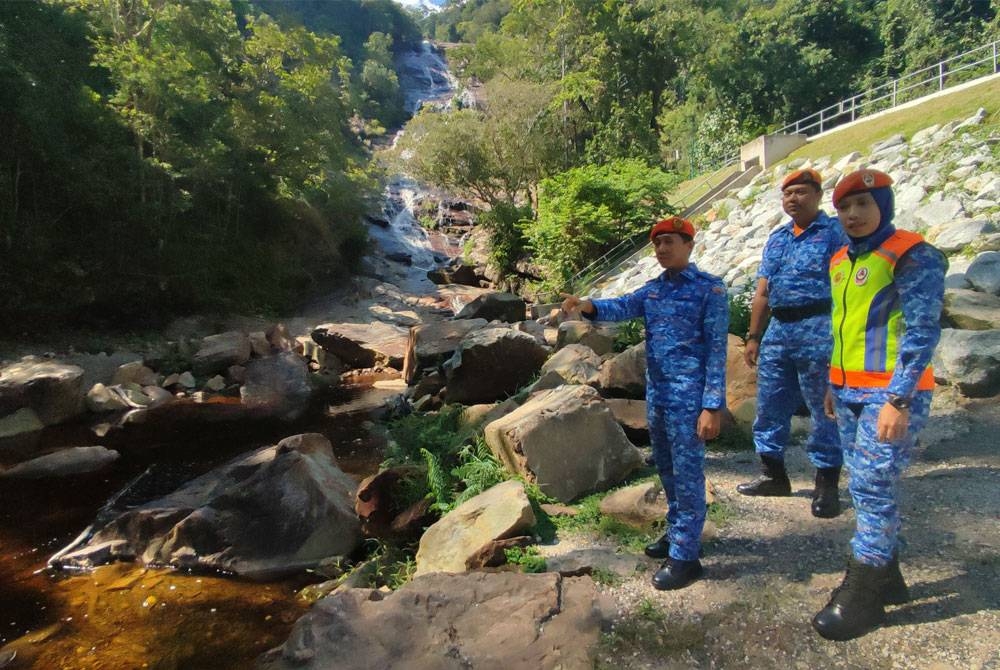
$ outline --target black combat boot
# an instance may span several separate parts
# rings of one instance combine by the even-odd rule
[[[669,555],[670,543],[668,533],[665,532],[662,536],[653,542],[645,546],[644,551],[645,555],[651,558],[660,559],[666,559]]]
[[[909,590],[901,573],[899,565],[898,553],[894,553],[892,560],[887,567],[886,579],[883,590],[883,604],[890,605],[902,605],[910,600]]]
[[[736,489],[741,494],[751,496],[791,496],[791,486],[782,460],[767,456],[761,456],[762,466],[762,476],[751,482],[739,484]]]
[[[659,590],[673,590],[680,589],[688,585],[703,575],[703,569],[699,560],[685,561],[668,558],[654,575],[652,579],[652,585]]]
[[[886,619],[883,604],[883,592],[889,571],[889,566],[877,567],[860,563],[852,557],[849,562],[845,576],[840,586],[835,589],[828,604],[812,619],[812,625],[821,636],[827,639],[838,641],[845,641],[859,637],[878,627]]]
[[[830,468],[817,468],[815,479],[815,487],[813,492],[811,509],[813,516],[821,518],[833,518],[839,515],[841,508],[838,493],[839,480],[841,471],[841,467],[832,467]]]

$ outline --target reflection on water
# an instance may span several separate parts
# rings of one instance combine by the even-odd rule
[[[100,443],[123,454],[110,471],[58,480],[0,481],[0,657],[0,668],[103,668],[111,670],[130,668],[247,668],[255,657],[285,640],[294,621],[306,611],[307,604],[294,596],[300,587],[322,579],[307,572],[279,582],[256,583],[225,576],[143,568],[128,564],[107,565],[90,573],[73,575],[46,571],[46,560],[92,522],[101,506],[135,476],[148,469],[151,474],[141,480],[141,491],[129,491],[135,503],[158,497],[239,454],[301,432],[321,432],[330,439],[342,469],[359,478],[377,469],[382,447],[368,425],[370,403],[363,394],[347,392],[338,400],[358,407],[358,411],[331,415],[329,411],[293,426],[275,422],[174,426],[135,426],[96,441],[83,425],[45,432],[45,448]]]

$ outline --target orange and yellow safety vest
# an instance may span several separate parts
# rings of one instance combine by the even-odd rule
[[[846,246],[835,253],[830,262],[830,274],[833,303],[832,317],[834,344],[830,368],[830,382],[837,386],[883,388],[889,386],[896,363],[899,342],[905,330],[898,290],[894,277],[896,263],[909,249],[923,241],[923,237],[916,233],[898,230],[877,248],[852,259]],[[934,388],[933,371],[929,365],[919,379],[916,390],[929,390]]]

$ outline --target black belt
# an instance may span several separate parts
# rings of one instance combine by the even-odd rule
[[[772,316],[776,319],[782,322],[792,322],[799,321],[806,318],[826,314],[830,314],[832,306],[832,301],[827,300],[794,307],[775,307],[770,310]]]

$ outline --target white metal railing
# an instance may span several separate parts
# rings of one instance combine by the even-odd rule
[[[998,55],[1000,51],[1000,39],[927,67],[840,101],[808,116],[786,125],[776,132],[780,134],[788,133],[819,134],[836,126],[853,121],[863,116],[895,107],[901,104],[990,73],[998,73]]]

